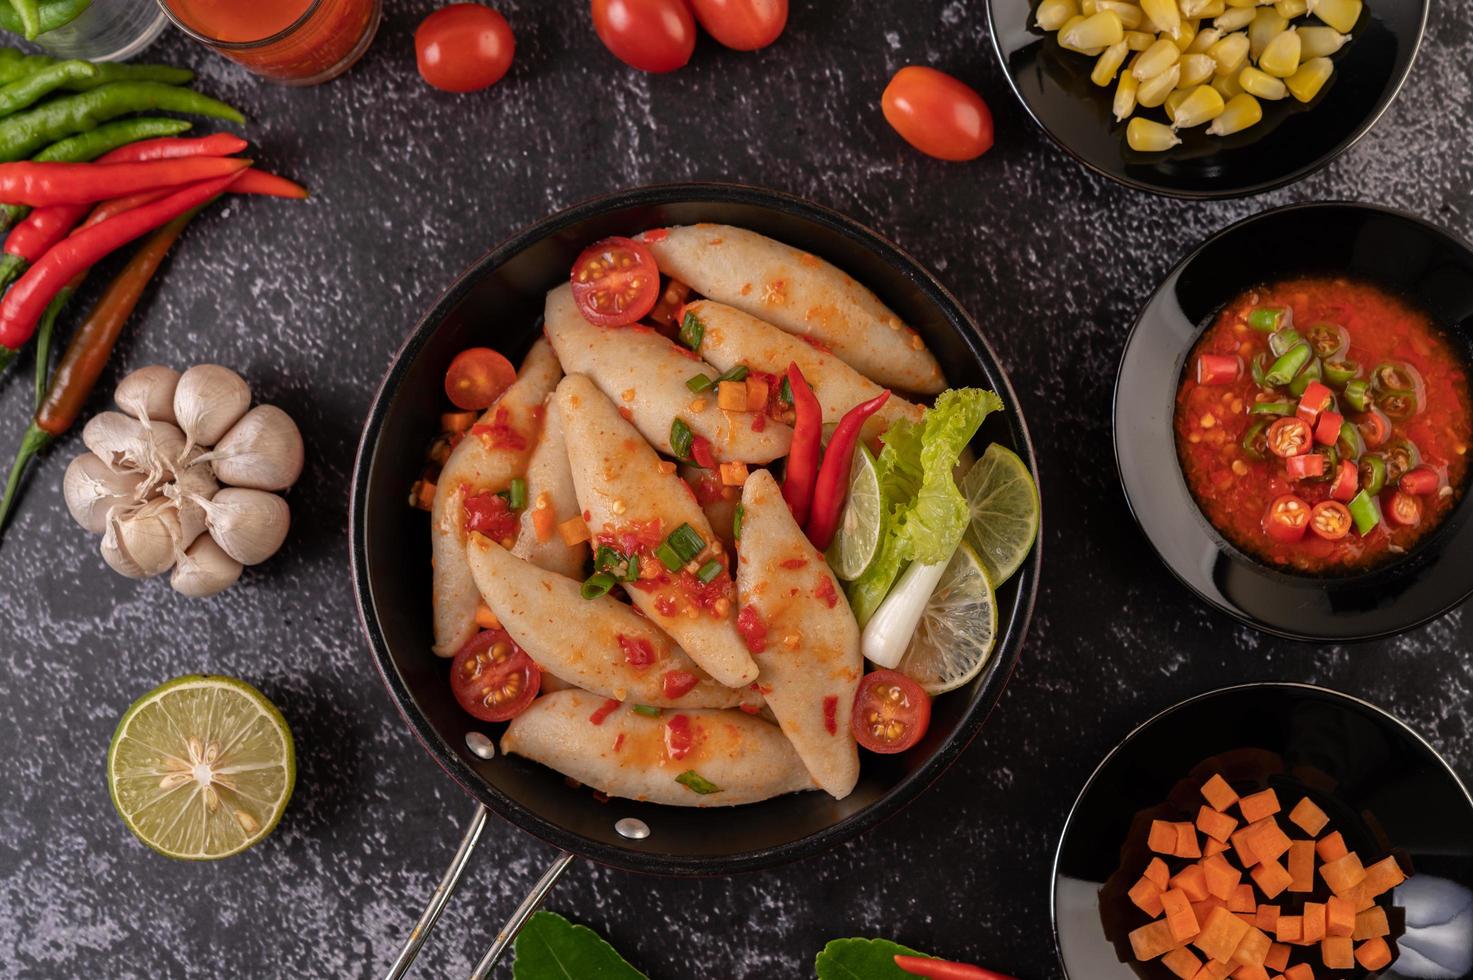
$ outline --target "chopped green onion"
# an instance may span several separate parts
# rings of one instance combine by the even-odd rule
[[[735,509],[733,520],[733,538],[739,540],[741,536],[742,525],[745,511],[744,504],[738,503]]]
[[[793,395],[789,379],[784,377],[779,390],[780,400],[782,403],[790,406],[794,404]]]
[[[615,577],[607,572],[596,572],[583,583],[581,590],[582,597],[586,600],[592,600],[606,595],[616,583]]]
[[[689,460],[693,441],[693,434],[687,424],[677,416],[672,422],[670,433],[670,442],[672,451],[676,457],[682,460]]]
[[[708,584],[725,570],[725,566],[720,560],[712,559],[700,567],[695,576],[704,584]]]
[[[713,783],[701,776],[693,770],[688,770],[675,777],[675,781],[681,784],[691,791],[701,795],[708,795],[721,792],[720,788]]]
[[[628,557],[626,573],[622,580],[626,582],[635,582],[639,580],[640,557],[638,554],[633,554]]]
[[[648,717],[659,717],[662,713],[660,708],[644,705],[633,705],[632,710],[636,713]]]
[[[665,544],[668,544],[680,559],[682,564],[693,560],[705,548],[706,543],[702,536],[688,524],[682,524],[666,538]]]
[[[745,365],[739,364],[724,373],[716,380],[729,382],[744,381],[747,377],[749,373],[749,368]]]
[[[685,563],[667,541],[661,543],[655,550],[655,556],[669,571],[676,572],[683,568]]]
[[[1371,532],[1381,522],[1381,513],[1378,501],[1363,488],[1348,504],[1348,508],[1355,523],[1358,533],[1363,537]]]
[[[511,510],[521,510],[525,508],[527,492],[526,481],[521,478],[515,478],[510,482],[508,501]]]
[[[699,393],[710,389],[714,383],[711,378],[704,374],[698,374],[686,380],[686,386],[692,393]]]
[[[692,312],[687,311],[682,321],[679,332],[679,339],[685,346],[694,351],[699,349],[704,335],[704,326],[700,319]]]
[[[597,571],[608,571],[617,566],[622,560],[622,555],[610,546],[606,545],[600,545],[595,554],[595,567]]]

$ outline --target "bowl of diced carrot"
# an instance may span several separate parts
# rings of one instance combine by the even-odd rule
[[[1170,708],[1132,733],[1094,772],[1069,815],[1055,860],[1054,921],[1062,965],[1070,980],[1225,980],[1318,980],[1386,976],[1473,977],[1473,801],[1455,774],[1417,733],[1374,705],[1308,685],[1252,684],[1211,692]]]

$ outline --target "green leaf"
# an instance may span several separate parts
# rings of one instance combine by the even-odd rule
[[[927,956],[917,951],[885,939],[845,938],[830,941],[818,955],[815,964],[818,980],[915,980],[914,976],[896,966],[893,957],[897,955]]]
[[[647,976],[634,968],[595,932],[581,925],[575,925],[556,913],[537,911],[520,931],[515,942],[514,980],[648,980]]]

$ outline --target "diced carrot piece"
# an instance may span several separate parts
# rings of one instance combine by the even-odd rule
[[[1219,854],[1203,859],[1201,863],[1203,869],[1207,889],[1210,895],[1225,901],[1231,898],[1242,879],[1242,872],[1236,868],[1226,859]]]
[[[1160,917],[1163,913],[1162,890],[1156,883],[1143,877],[1128,891],[1128,896],[1134,904],[1152,918]]]
[[[1358,912],[1368,909],[1376,904],[1376,897],[1371,895],[1366,881],[1344,892],[1342,896]]]
[[[1162,907],[1174,941],[1179,944],[1188,941],[1201,930],[1191,906],[1191,901],[1185,893],[1179,890],[1171,889],[1161,894]]]
[[[1240,811],[1245,821],[1250,824],[1278,813],[1281,808],[1274,789],[1270,788],[1240,799],[1238,803]]]
[[[1221,812],[1225,811],[1238,801],[1238,795],[1220,774],[1215,774],[1202,786],[1201,793],[1214,810]]]
[[[1365,869],[1364,883],[1369,896],[1374,898],[1398,886],[1405,881],[1405,875],[1393,856],[1389,856]]]
[[[1229,848],[1228,844],[1209,837],[1203,843],[1202,848],[1204,856],[1209,856],[1226,852]]]
[[[1322,903],[1306,902],[1302,911],[1303,924],[1302,929],[1302,941],[1308,944],[1318,942],[1325,938],[1325,907]]]
[[[1272,899],[1278,896],[1292,883],[1293,879],[1287,870],[1275,860],[1267,860],[1254,867],[1250,874],[1259,888],[1267,898]]]
[[[1201,806],[1196,821],[1196,827],[1209,837],[1221,842],[1226,842],[1238,825],[1238,820],[1230,815],[1219,812],[1207,806]]]
[[[1292,948],[1288,945],[1276,942],[1271,944],[1269,951],[1265,958],[1264,964],[1266,968],[1278,971],[1282,971],[1287,967]]]
[[[1321,943],[1321,955],[1325,966],[1334,969],[1347,969],[1355,966],[1354,948],[1352,940],[1347,937],[1325,937]]]
[[[1144,878],[1155,883],[1164,891],[1169,885],[1170,872],[1167,865],[1160,857],[1153,857],[1147,866],[1143,874]]]
[[[558,524],[557,529],[564,544],[571,546],[590,540],[591,535],[589,529],[580,514]]]
[[[1249,868],[1258,863],[1258,858],[1253,852],[1248,843],[1248,837],[1252,826],[1245,826],[1234,832],[1230,837],[1230,842],[1240,864],[1245,868]]]
[[[540,543],[544,543],[550,540],[557,527],[556,514],[551,506],[533,508],[531,515],[532,524],[536,540]]]
[[[718,382],[717,399],[718,407],[724,411],[735,412],[745,412],[749,411],[748,402],[748,393],[744,378],[742,382],[728,381]]]
[[[1352,937],[1356,940],[1363,940],[1382,937],[1390,934],[1389,922],[1385,910],[1378,905],[1357,913]]]
[[[1175,824],[1167,821],[1152,820],[1148,838],[1148,848],[1154,852],[1174,856],[1177,848],[1177,832]]]
[[[1128,935],[1134,954],[1139,961],[1146,961],[1156,959],[1179,944],[1172,938],[1170,928],[1165,919],[1158,919],[1134,930]]]
[[[732,487],[739,487],[743,486],[749,475],[747,464],[740,462],[719,463],[720,480],[723,486]]]
[[[1182,946],[1172,950],[1165,954],[1161,963],[1176,976],[1185,980],[1193,980],[1201,967],[1201,960],[1186,947]]]
[[[1260,862],[1269,861],[1276,861],[1289,850],[1292,841],[1282,830],[1275,819],[1266,819],[1250,828],[1246,839],[1247,845]]]
[[[1239,919],[1251,927],[1256,927],[1256,911],[1254,912],[1236,912],[1232,913]]]
[[[1301,963],[1290,967],[1284,972],[1285,980],[1314,980],[1314,975],[1312,967],[1306,963]]]
[[[1276,939],[1282,943],[1299,943],[1302,939],[1302,916],[1279,916],[1276,931]]]
[[[769,386],[767,380],[754,375],[749,374],[745,381],[747,389],[747,402],[749,411],[756,412],[764,411],[769,399]]]
[[[1234,912],[1256,913],[1256,901],[1251,884],[1242,883],[1235,889],[1233,894],[1228,900],[1228,910]]]
[[[1242,966],[1238,966],[1230,975],[1233,980],[1270,980],[1269,975],[1263,967],[1258,965],[1246,965]]]
[[[468,430],[475,424],[481,413],[473,410],[463,412],[443,413],[440,418],[442,432],[452,434],[464,432]]]
[[[1255,927],[1250,927],[1245,934],[1234,953],[1231,962],[1245,966],[1263,966],[1268,952],[1272,942],[1269,936]]]
[[[1380,969],[1390,964],[1392,956],[1390,948],[1384,939],[1376,937],[1361,944],[1355,951],[1355,959],[1364,969],[1372,971]]]
[[[1293,841],[1288,852],[1287,868],[1291,877],[1290,892],[1312,892],[1314,887],[1315,846],[1313,841]]]
[[[1320,869],[1321,876],[1334,894],[1340,894],[1362,883],[1366,878],[1366,872],[1356,852],[1350,852],[1343,857],[1322,865]]]
[[[1242,938],[1250,927],[1235,917],[1231,912],[1219,908],[1213,910],[1192,943],[1210,959],[1224,963],[1230,962],[1233,954]]]
[[[1256,927],[1266,932],[1272,933],[1276,931],[1277,923],[1280,912],[1280,907],[1272,904],[1259,904],[1256,910]]]
[[[1315,804],[1311,799],[1305,797],[1292,809],[1289,815],[1289,820],[1312,837],[1317,837],[1328,823],[1329,819],[1322,809]]]
[[[1192,902],[1207,900],[1210,894],[1207,890],[1204,871],[1197,863],[1188,866],[1171,879],[1169,887],[1184,891]]]
[[[1199,922],[1204,922],[1214,908],[1226,908],[1226,904],[1218,899],[1209,897],[1208,899],[1192,903],[1193,910]]]
[[[1336,831],[1316,841],[1316,851],[1321,861],[1327,863],[1345,856],[1348,852],[1341,832]]]
[[[478,626],[483,629],[493,630],[502,628],[500,622],[493,611],[483,602],[478,604],[475,615],[475,621]]]
[[[1351,937],[1354,932],[1356,910],[1349,901],[1339,896],[1331,895],[1326,903],[1326,936],[1331,937]]]
[[[1233,970],[1232,964],[1212,960],[1208,960],[1204,965],[1204,968],[1213,980],[1225,980]]]
[[[1195,828],[1191,823],[1183,822],[1175,825],[1177,835],[1175,856],[1186,858],[1201,858],[1201,852]]]

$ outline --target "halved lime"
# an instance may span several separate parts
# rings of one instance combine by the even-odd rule
[[[874,456],[861,444],[853,458],[847,499],[836,535],[828,556],[835,573],[841,580],[851,581],[859,577],[872,561],[878,548],[880,533],[881,499]]]
[[[1026,465],[1013,451],[993,443],[962,480],[960,488],[969,504],[971,519],[964,537],[981,558],[993,587],[999,587],[1011,577],[1021,565],[1034,543],[1039,527],[1040,505],[1037,487]]]
[[[896,669],[916,681],[931,695],[938,695],[967,683],[983,669],[994,647],[997,625],[997,613],[993,590],[979,556],[965,541],[953,555],[928,603],[909,646]]]
[[[240,853],[268,835],[278,823],[293,790],[295,774],[294,745],[288,725],[276,707],[252,686],[238,679],[188,674],[165,683],[136,700],[120,720],[108,751],[107,768],[111,799],[126,825],[144,843],[165,856],[186,860],[210,860]]]

